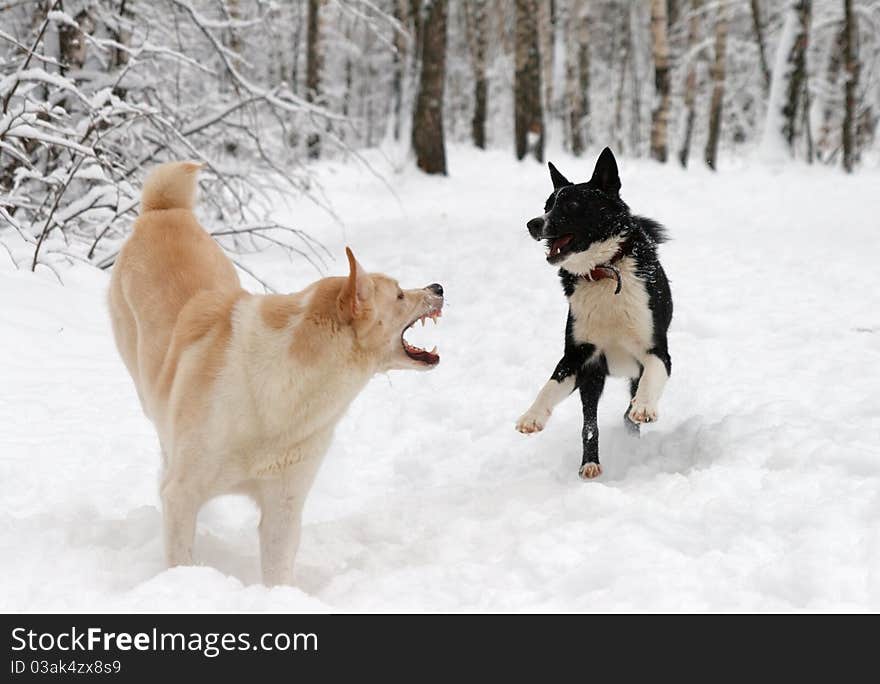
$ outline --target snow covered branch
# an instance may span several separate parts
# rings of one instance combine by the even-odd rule
[[[27,263],[32,270],[60,259],[84,259],[104,268],[110,265],[136,214],[140,182],[151,165],[173,158],[200,158],[209,167],[201,183],[218,239],[228,250],[280,248],[322,269],[325,264],[322,247],[301,230],[266,220],[279,193],[296,194],[323,206],[307,167],[299,163],[307,134],[345,124],[347,117],[296,95],[287,83],[270,77],[262,51],[247,55],[250,43],[265,45],[274,6],[261,2],[235,13],[208,2],[125,0],[92,0],[88,2],[36,2],[3,4],[3,29],[0,33],[0,240],[16,265]]]

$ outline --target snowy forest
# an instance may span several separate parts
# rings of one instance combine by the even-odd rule
[[[447,174],[445,147],[451,142],[506,149],[517,156],[543,159],[547,143],[580,156],[588,147],[610,145],[621,155],[650,157],[661,163],[715,167],[728,156],[754,152],[770,160],[796,159],[854,170],[875,151],[880,95],[880,3],[876,0],[513,0],[2,0],[0,14],[0,241],[16,262],[34,269],[57,258],[84,259],[107,268],[137,208],[137,186],[149,164],[173,158],[198,158],[211,167],[206,182],[216,216],[237,226],[219,234],[241,248],[280,242],[313,261],[321,258],[320,248],[295,226],[281,226],[266,218],[267,197],[278,191],[325,201],[309,179],[310,159],[356,155],[376,146],[403,152],[428,174]]]

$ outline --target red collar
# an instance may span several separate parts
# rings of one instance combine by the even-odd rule
[[[620,270],[614,265],[627,255],[629,244],[629,239],[622,241],[615,254],[606,262],[595,267],[589,272],[580,276],[584,279],[590,282],[614,278],[617,282],[617,286],[614,293],[619,295],[622,285]]]

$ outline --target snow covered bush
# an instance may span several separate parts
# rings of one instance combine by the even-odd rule
[[[204,160],[203,197],[222,241],[235,250],[278,244],[316,262],[321,260],[321,247],[300,230],[269,221],[269,209],[283,192],[309,196],[318,201],[306,170],[298,162],[307,135],[318,130],[326,137],[336,117],[289,89],[268,46],[283,37],[279,6],[267,2],[243,3],[130,0],[42,0],[7,4],[2,10],[0,46],[0,242],[18,267],[55,269],[59,260],[83,259],[107,268],[137,211],[139,186],[145,172],[155,163],[179,157]]]

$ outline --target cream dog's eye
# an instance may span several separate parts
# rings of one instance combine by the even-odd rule
[[[398,300],[403,300],[405,296],[403,292],[404,291],[399,291],[397,297]]]

